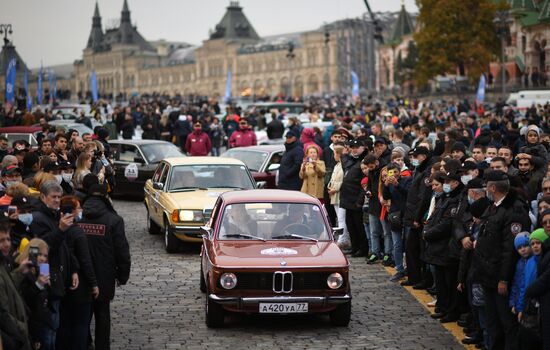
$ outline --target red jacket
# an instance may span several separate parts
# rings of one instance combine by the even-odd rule
[[[201,131],[197,132],[198,131],[194,131],[190,134],[189,134],[186,140],[185,148],[190,156],[207,156],[211,149],[211,142],[209,136],[205,133]]]
[[[229,142],[229,148],[239,147],[243,147],[257,145],[257,141],[255,133],[252,129],[247,129],[245,130],[240,129],[232,133]]]

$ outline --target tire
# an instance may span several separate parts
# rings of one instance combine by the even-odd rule
[[[149,213],[149,209],[147,207],[147,229],[149,234],[154,235],[159,234],[161,230],[160,226],[155,223],[151,218]]]
[[[224,326],[225,315],[225,311],[222,306],[218,304],[211,300],[208,296],[208,291],[206,295],[205,310],[205,322],[208,328],[218,328]]]
[[[330,321],[333,326],[341,327],[345,327],[349,324],[351,316],[351,301],[344,304],[338,305],[336,309],[330,312]]]
[[[200,290],[202,293],[206,293],[206,283],[204,277],[202,262],[202,256],[201,258],[200,275]]]
[[[170,254],[172,253],[176,253],[179,249],[180,243],[179,239],[170,231],[169,224],[167,220],[165,220],[164,229],[165,242],[165,246],[166,252]]]

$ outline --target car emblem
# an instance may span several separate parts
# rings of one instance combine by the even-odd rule
[[[283,260],[280,262],[281,267],[282,266],[286,266],[287,264],[287,262]]]

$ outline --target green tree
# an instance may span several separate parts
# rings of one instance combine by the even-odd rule
[[[443,75],[457,70],[461,76],[467,74],[472,81],[478,79],[481,73],[486,72],[489,63],[494,60],[500,49],[500,44],[494,28],[493,21],[497,9],[504,8],[505,4],[501,5],[495,4],[494,0],[416,0],[419,8],[418,24],[419,30],[413,35],[418,47],[419,55],[415,70],[416,81],[421,85],[426,84],[428,80],[438,75]]]

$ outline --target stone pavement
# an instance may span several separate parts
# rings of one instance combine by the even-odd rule
[[[289,316],[232,316],[226,319],[226,327],[222,329],[208,329],[204,322],[204,307],[205,297],[199,290],[199,247],[179,254],[169,255],[163,249],[163,237],[149,235],[146,230],[146,215],[144,203],[115,200],[115,207],[125,220],[126,230],[132,253],[132,270],[129,283],[118,289],[112,307],[112,349],[220,349],[218,348],[283,349],[465,349],[437,321],[430,318],[428,312],[402,287],[388,281],[390,275],[380,266],[367,265],[364,259],[355,258],[351,260],[352,318],[349,327],[343,328],[330,327],[327,316],[311,315]]]

